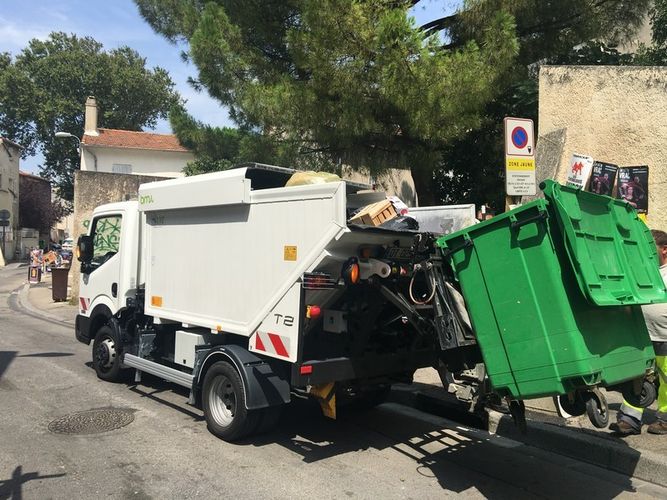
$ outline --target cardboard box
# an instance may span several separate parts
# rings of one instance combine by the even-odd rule
[[[378,226],[388,220],[395,218],[397,214],[392,204],[389,200],[383,200],[378,202],[368,205],[361,209],[355,216],[350,219],[349,223],[354,224],[360,224],[374,226]]]

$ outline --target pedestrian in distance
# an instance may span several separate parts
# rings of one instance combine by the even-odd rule
[[[657,401],[658,405],[657,420],[648,426],[648,432],[654,434],[667,434],[667,303],[642,306],[642,310],[646,324],[656,355],[656,373],[659,379],[659,384]],[[642,422],[643,408],[636,407],[624,401],[617,415],[617,422],[611,425],[609,429],[622,436],[640,434]],[[656,245],[660,264],[660,272],[665,283],[667,286],[667,233],[659,230],[651,230]]]

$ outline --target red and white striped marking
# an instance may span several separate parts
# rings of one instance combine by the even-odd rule
[[[255,350],[279,357],[285,358],[289,358],[290,340],[288,337],[279,335],[274,333],[256,331],[254,341]]]
[[[88,309],[90,306],[90,299],[82,297],[81,296],[79,300],[80,302],[80,307],[81,313],[85,313]]]

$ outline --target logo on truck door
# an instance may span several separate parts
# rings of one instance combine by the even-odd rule
[[[141,205],[153,203],[153,200],[152,195],[141,195],[139,201]]]

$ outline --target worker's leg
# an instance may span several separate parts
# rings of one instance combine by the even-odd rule
[[[663,356],[656,356],[656,371],[659,378],[660,386],[659,384],[657,403],[658,401],[657,421],[650,425],[647,430],[651,433],[656,434],[667,434],[667,356],[661,355]]]
[[[624,400],[617,414],[617,422],[610,425],[610,429],[615,432],[622,435],[639,434],[641,431],[641,424],[643,413],[643,408],[636,407]]]

